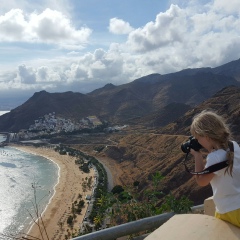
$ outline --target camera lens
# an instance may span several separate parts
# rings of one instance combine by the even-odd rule
[[[188,139],[188,141],[182,144],[181,146],[181,150],[185,153],[189,153],[190,151],[190,142]]]
[[[192,136],[190,136],[188,141],[187,141],[181,145],[181,150],[185,153],[189,153],[190,151],[190,149],[195,149],[193,150],[198,151],[203,147],[198,143],[197,139],[196,139]]]

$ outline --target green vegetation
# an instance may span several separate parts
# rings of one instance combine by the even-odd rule
[[[79,167],[79,169],[85,172],[89,172],[89,167],[93,164],[98,172],[98,184],[94,194],[95,199],[101,199],[101,197],[104,197],[104,200],[102,200],[102,204],[99,205],[98,201],[94,201],[92,211],[90,214],[89,219],[92,223],[96,222],[96,219],[104,219],[105,215],[105,211],[107,210],[108,206],[108,205],[104,206],[102,205],[105,205],[105,197],[108,193],[107,188],[108,181],[107,178],[107,174],[105,169],[101,163],[95,158],[84,153],[79,150],[74,149],[64,145],[62,144],[55,148],[55,151],[59,152],[61,154],[67,154],[71,156],[75,156],[77,158],[75,162]],[[76,203],[72,205],[72,210],[74,209],[72,217],[68,219],[69,224],[71,227],[74,219],[74,214],[80,212],[80,208],[76,207]],[[92,178],[89,178],[84,181],[82,186],[83,188],[83,192],[85,192],[86,188],[90,188],[92,184]],[[97,226],[101,226],[100,222]],[[71,237],[75,237],[77,236],[73,236]]]
[[[105,148],[105,144],[104,146],[98,146],[94,148],[95,151],[100,152]]]
[[[79,167],[83,172],[88,173],[90,172],[89,167],[87,163],[84,163]]]
[[[160,186],[161,180],[164,178],[159,171],[149,176],[149,179],[152,183],[152,188],[142,191],[139,188],[140,182],[135,180],[131,186],[124,186],[116,185],[111,192],[107,192],[107,174],[102,164],[95,158],[75,149],[62,145],[55,149],[57,151],[77,157],[76,163],[83,172],[89,171],[90,166],[94,165],[98,172],[98,184],[94,194],[95,199],[92,210],[89,217],[90,222],[95,225],[95,229],[101,228],[105,221],[106,226],[106,218],[111,219],[107,226],[113,226],[140,219],[164,213],[165,212],[186,213],[190,211],[193,204],[187,197],[183,196],[179,199],[176,199],[172,193],[166,194],[160,191]],[[73,216],[68,219],[69,226],[74,219],[74,213],[80,214],[81,210],[82,202],[80,201],[74,203],[72,207]],[[86,179],[83,188],[91,187],[91,179]],[[89,228],[87,232],[91,230]],[[71,237],[77,237],[75,235]]]
[[[110,191],[114,194],[119,194],[124,191],[123,187],[121,185],[117,185]]]
[[[177,200],[171,193],[166,195],[158,190],[158,187],[163,177],[158,171],[151,177],[153,189],[143,192],[139,191],[137,187],[140,183],[136,181],[133,184],[133,186],[123,187],[119,185],[115,186],[110,193],[106,192],[101,194],[96,200],[94,217],[90,219],[95,225],[95,229],[101,228],[104,222],[107,218],[111,219],[111,223],[106,226],[112,226],[121,224],[132,221],[164,213],[165,212],[186,213],[191,211],[191,207],[194,204],[188,198],[184,196]],[[159,203],[159,196],[161,196],[162,203]]]
[[[158,187],[163,177],[158,171],[151,177],[153,189],[148,190],[143,192],[143,193],[136,188],[136,186],[140,185],[136,182],[133,183],[133,186],[123,187],[118,185],[113,188],[112,193],[107,195],[108,197],[104,204],[101,205],[105,206],[109,204],[108,208],[112,209],[111,215],[112,225],[116,225],[128,222],[133,221],[147,217],[152,216],[166,212],[185,213],[191,211],[191,206],[194,204],[188,198],[184,196],[177,200],[171,193],[166,195],[158,190]],[[158,198],[161,196],[161,204]]]

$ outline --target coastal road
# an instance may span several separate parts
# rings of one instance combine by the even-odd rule
[[[110,192],[113,188],[114,187],[112,174],[108,167],[98,158],[96,158],[103,166],[106,171],[108,179],[108,191]]]
[[[106,165],[106,164],[94,155],[89,154],[91,153],[85,152],[81,150],[82,152],[88,155],[96,158],[103,166],[106,171],[108,179],[108,191],[111,191],[112,190],[114,186],[112,174],[110,170]]]

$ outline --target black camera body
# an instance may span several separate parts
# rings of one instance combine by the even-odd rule
[[[189,153],[190,151],[190,149],[192,149],[196,151],[198,151],[203,148],[201,144],[199,144],[199,142],[192,136],[190,136],[188,141],[182,144],[181,146],[181,150],[185,153]]]

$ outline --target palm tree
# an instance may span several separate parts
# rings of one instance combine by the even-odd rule
[[[101,215],[96,215],[98,216],[94,217],[94,223],[97,229],[98,228],[101,226],[103,218]]]
[[[102,194],[101,193],[101,197],[99,199],[98,197],[97,204],[98,205],[101,207],[104,207],[106,205],[107,201],[107,196]]]

